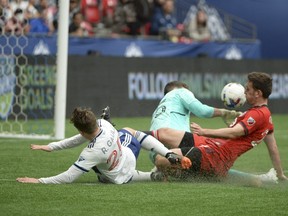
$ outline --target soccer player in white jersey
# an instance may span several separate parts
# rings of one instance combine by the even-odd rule
[[[77,108],[72,113],[71,121],[78,130],[80,134],[57,142],[53,142],[47,145],[31,145],[31,148],[35,150],[42,150],[47,151],[60,150],[77,146],[88,140],[90,143],[81,153],[78,159],[67,171],[55,176],[43,178],[33,178],[27,177],[17,178],[17,182],[28,183],[36,183],[53,184],[70,183],[76,180],[83,174],[93,169],[96,173],[100,182],[106,182],[118,184],[128,183],[129,181],[146,180],[153,180],[158,177],[154,177],[152,172],[141,172],[136,170],[136,159],[139,153],[141,147],[142,147],[148,150],[152,150],[165,157],[173,164],[179,164],[182,168],[187,169],[192,165],[189,159],[175,154],[169,150],[161,143],[153,137],[139,131],[135,131],[129,128],[120,131],[120,135],[123,139],[121,144],[117,130],[107,121],[103,119],[96,120],[96,117],[91,109]],[[133,136],[129,136],[129,129],[133,134],[135,139],[134,142],[130,142]]]

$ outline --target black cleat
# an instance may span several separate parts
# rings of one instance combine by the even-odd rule
[[[181,157],[173,152],[168,152],[170,153],[167,153],[165,157],[169,160],[170,163],[174,165],[177,164],[181,164]]]
[[[116,125],[112,123],[110,117],[110,107],[108,106],[106,107],[102,110],[101,118],[108,121],[109,122],[114,126]]]
[[[166,180],[166,179],[165,175],[161,172],[159,171],[155,171],[157,172],[152,172],[150,176],[152,181],[161,182]]]
[[[167,153],[165,157],[167,158],[170,163],[170,164],[174,165],[178,165],[179,164],[184,169],[189,169],[192,165],[192,164],[191,160],[187,157],[178,155],[173,152],[168,152],[170,153]]]
[[[110,121],[110,107],[108,106],[106,107],[102,110],[101,118],[106,120],[109,121]]]

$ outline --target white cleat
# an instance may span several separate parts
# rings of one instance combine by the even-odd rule
[[[268,172],[264,174],[258,175],[260,179],[262,182],[263,183],[277,184],[278,183],[278,179],[276,171],[274,168],[271,168]]]

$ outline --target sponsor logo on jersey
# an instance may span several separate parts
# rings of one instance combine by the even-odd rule
[[[84,157],[80,156],[78,160],[78,162],[84,161],[86,159]]]
[[[252,117],[249,117],[247,121],[247,124],[250,126],[254,125],[256,122]]]
[[[272,117],[271,115],[269,118],[269,123],[272,124],[273,124]]]

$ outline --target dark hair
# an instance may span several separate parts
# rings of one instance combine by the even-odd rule
[[[168,83],[167,83],[164,89],[164,95],[165,95],[172,90],[176,88],[184,88],[189,89],[189,86],[186,84],[182,82],[178,81],[173,81]]]
[[[253,72],[249,73],[247,77],[248,77],[248,81],[252,82],[254,90],[260,90],[262,93],[263,97],[267,99],[270,95],[272,92],[272,79],[270,75],[266,73],[262,72]]]
[[[75,108],[70,119],[70,121],[79,131],[84,132],[90,134],[94,132],[98,127],[96,120],[97,120],[95,115],[91,110],[90,108],[84,108],[78,107],[76,108]]]

